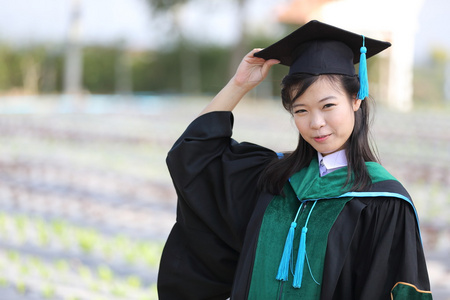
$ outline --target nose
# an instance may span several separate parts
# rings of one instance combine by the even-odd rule
[[[320,113],[312,113],[311,116],[310,125],[311,129],[317,130],[325,126],[326,123],[324,118],[322,114]]]

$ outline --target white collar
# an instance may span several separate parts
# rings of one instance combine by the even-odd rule
[[[327,173],[331,172],[337,169],[347,166],[348,164],[346,156],[345,149],[338,151],[325,156],[318,152],[318,160],[320,164],[321,160],[323,164],[328,172],[325,173]]]

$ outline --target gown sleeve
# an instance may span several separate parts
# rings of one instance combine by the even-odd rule
[[[395,198],[373,199],[363,200],[365,207],[361,212],[353,239],[341,273],[333,299],[380,299],[407,300],[432,299],[427,270],[420,234],[414,211],[411,205],[405,201]]]
[[[243,242],[246,228],[259,194],[257,183],[260,174],[265,167],[276,155],[273,151],[250,143],[238,143],[231,138],[233,121],[233,115],[229,112],[213,112],[201,116],[193,121],[169,152],[167,159],[167,164],[178,196],[177,219],[165,246],[161,260],[158,278],[158,289],[159,299],[225,299],[229,297],[236,267]]]

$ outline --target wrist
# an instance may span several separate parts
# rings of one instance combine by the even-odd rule
[[[254,88],[256,86],[246,81],[244,82],[236,78],[236,76],[233,76],[231,80],[228,83],[229,88],[234,90],[236,93],[240,93],[244,95]]]

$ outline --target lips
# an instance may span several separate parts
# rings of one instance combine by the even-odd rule
[[[319,142],[323,142],[328,139],[328,137],[332,134],[327,134],[329,135],[324,135],[315,137],[313,138],[315,141],[321,143]]]

